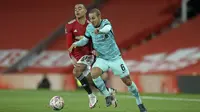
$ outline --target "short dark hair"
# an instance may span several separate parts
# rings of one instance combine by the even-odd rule
[[[89,11],[91,12],[88,13],[96,13],[97,16],[101,15],[101,13],[99,9],[95,8]]]
[[[80,3],[79,3],[74,6],[78,5],[82,5],[86,10],[86,6],[84,4]]]

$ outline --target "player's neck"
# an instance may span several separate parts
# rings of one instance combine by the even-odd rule
[[[78,23],[84,25],[86,21],[86,17],[81,17],[83,18],[77,18]]]
[[[95,26],[96,28],[100,27],[102,21],[101,18],[97,26]]]

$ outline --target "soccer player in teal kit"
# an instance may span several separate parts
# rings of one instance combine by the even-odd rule
[[[92,39],[93,47],[96,51],[98,55],[96,60],[92,67],[91,73],[93,80],[95,84],[104,95],[106,100],[106,106],[114,105],[115,108],[117,105],[116,99],[112,96],[108,90],[107,90],[103,80],[102,80],[100,76],[110,68],[114,74],[120,76],[121,79],[128,88],[129,92],[136,98],[136,102],[140,110],[140,112],[147,112],[147,111],[143,104],[139,94],[138,91],[137,87],[134,82],[130,79],[130,74],[128,69],[123,59],[122,59],[120,51],[115,41],[114,34],[113,32],[111,23],[106,19],[101,19],[101,12],[97,9],[92,9],[89,13],[89,19],[91,23],[87,26],[85,34],[82,39],[78,41],[73,43],[71,47],[70,46],[69,51],[72,51],[72,49],[81,46],[83,46],[88,43],[89,38],[91,38]]]

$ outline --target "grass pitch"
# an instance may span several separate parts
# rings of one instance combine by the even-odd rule
[[[65,105],[64,109],[59,112],[139,112],[139,111],[136,105],[135,100],[135,99],[129,96],[131,95],[127,93],[123,94],[121,93],[117,94],[118,103],[118,107],[117,108],[109,107],[105,107],[105,100],[103,96],[98,96],[99,101],[97,106],[93,109],[89,109],[88,104],[88,99],[87,94],[83,91],[68,92],[64,91],[58,91],[36,90],[0,90],[0,97],[1,95],[0,104],[0,112],[55,112],[48,107],[49,100],[50,100],[52,96],[58,95],[63,97],[65,101]],[[175,95],[163,94],[142,94],[143,98],[143,101],[146,106],[148,110],[148,112],[200,112],[200,95],[182,94]]]

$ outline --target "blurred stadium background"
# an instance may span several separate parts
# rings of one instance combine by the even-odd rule
[[[198,106],[200,102],[200,20],[199,11],[200,13],[200,0],[69,0],[50,1],[30,0],[2,0],[0,6],[1,19],[0,24],[0,95],[3,99],[0,103],[0,112],[23,112],[28,111],[33,112],[46,111],[50,111],[45,105],[53,95],[60,95],[64,97],[67,105],[63,111],[72,111],[76,112],[84,109],[85,112],[89,111],[86,104],[87,100],[86,93],[79,91],[80,87],[79,83],[74,78],[72,74],[72,67],[66,46],[66,39],[64,33],[64,25],[73,18],[74,4],[81,3],[88,5],[88,10],[94,7],[98,7],[102,12],[103,18],[108,18],[113,25],[114,30],[117,43],[122,51],[125,60],[131,72],[131,76],[138,86],[139,90],[144,96],[145,101],[150,112],[200,112],[200,107]],[[114,77],[111,72],[105,78],[108,80],[107,85],[115,88],[120,92],[119,99],[120,105],[119,109],[108,109],[108,111],[125,111],[126,106],[129,111],[138,111],[136,107],[131,108],[131,100],[123,94],[127,94],[127,90],[118,77]],[[104,101],[102,100],[100,104],[102,108],[95,110],[95,112],[105,111]],[[76,108],[77,102],[81,105],[80,108]],[[39,91],[40,88],[45,88],[50,90],[43,90]],[[34,110],[35,106],[40,107]]]

